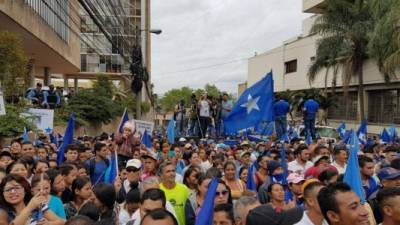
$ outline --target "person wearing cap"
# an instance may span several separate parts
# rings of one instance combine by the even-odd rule
[[[249,167],[251,163],[251,153],[248,151],[242,151],[242,153],[240,155],[240,162],[241,166],[239,167],[242,167],[249,168]]]
[[[174,207],[177,218],[179,225],[185,225],[185,211],[184,207],[189,195],[189,189],[184,185],[175,181],[176,177],[176,167],[172,162],[166,161],[160,165],[159,170],[160,177],[162,182],[160,184],[160,189],[164,191],[166,198]]]
[[[140,180],[143,181],[147,178],[156,175],[157,163],[157,155],[155,152],[151,151],[147,151],[147,154],[142,156],[143,161],[144,163],[143,170],[140,176]]]
[[[331,184],[326,187],[323,187],[319,192],[317,197],[319,206],[324,217],[330,225],[370,225],[369,216],[368,210],[362,204],[360,199],[355,192],[353,192],[351,188],[348,184],[341,182],[336,182],[338,183]]]
[[[296,204],[298,206],[302,206],[303,204],[303,195],[302,188],[303,184],[305,181],[304,177],[296,173],[291,173],[287,178],[287,180],[289,187],[291,198]]]
[[[297,173],[304,176],[305,173],[307,169],[311,168],[313,165],[313,163],[309,161],[310,157],[310,152],[307,145],[303,144],[301,145],[299,145],[295,152],[296,158],[294,161],[288,163],[288,171],[291,172]]]
[[[302,219],[297,223],[294,225],[328,225],[328,224],[321,212],[320,207],[318,203],[317,197],[319,192],[324,186],[319,180],[315,179],[312,179],[305,181],[303,185],[302,186],[302,190],[304,201],[305,210]]]
[[[275,209],[269,204],[264,204],[249,211],[246,221],[246,225],[267,225],[265,224],[272,225],[292,225],[300,221],[303,215],[303,211],[300,207],[295,207],[288,210],[281,210]]]
[[[382,222],[383,219],[382,216],[377,199],[377,195],[379,191],[385,188],[396,187],[400,187],[400,172],[397,170],[391,167],[385,167],[380,170],[377,174],[378,177],[381,183],[377,190],[369,196],[368,202],[370,205],[373,211],[376,220],[378,224]]]
[[[358,155],[359,169],[360,167],[361,178],[365,194],[367,199],[378,189],[378,182],[374,177],[374,163],[372,159],[364,155],[360,155],[359,157]]]
[[[136,159],[132,159],[128,161],[126,165],[127,177],[124,181],[121,181],[119,177],[115,179],[117,180],[116,181],[114,185],[115,189],[116,189],[117,195],[116,201],[120,204],[121,203],[125,200],[126,196],[129,191],[139,189],[139,185],[140,171],[142,164],[140,160]]]
[[[334,166],[330,165],[330,158],[327,156],[321,155],[319,155],[315,157],[313,161],[314,165],[314,166],[305,171],[304,178],[307,179],[314,178],[318,178],[319,174],[323,171],[329,168],[336,169]]]

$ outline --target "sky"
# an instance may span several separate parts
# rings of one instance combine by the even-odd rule
[[[153,29],[162,29],[162,33],[158,35],[152,35],[152,81],[155,86],[155,93],[162,95],[169,90],[186,86],[193,88],[202,88],[208,83],[216,85],[220,90],[230,93],[237,93],[238,84],[247,81],[247,68],[248,58],[279,46],[286,40],[301,34],[301,21],[311,15],[302,13],[302,0],[296,0],[161,0],[151,0],[151,6],[151,25]]]

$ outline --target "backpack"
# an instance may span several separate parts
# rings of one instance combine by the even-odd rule
[[[89,175],[91,179],[94,175],[94,174],[96,163],[95,157],[94,157],[90,159],[89,164]],[[109,159],[108,160],[107,158],[103,160],[105,163],[107,167],[107,169],[110,164]]]

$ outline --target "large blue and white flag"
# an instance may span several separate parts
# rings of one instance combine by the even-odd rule
[[[257,169],[256,170],[256,165],[254,165],[258,162],[256,160],[254,163],[250,165],[248,172],[247,181],[246,185],[247,189],[253,191],[257,192],[257,187],[256,183],[254,179],[255,174]]]
[[[366,119],[365,119],[361,122],[360,126],[357,131],[357,136],[362,144],[366,144],[367,138],[367,123],[368,123]]]
[[[359,136],[355,134],[356,133],[352,130],[351,130],[349,158],[347,164],[346,170],[344,176],[344,182],[345,182],[350,185],[353,191],[358,195],[363,205],[365,202],[365,194],[364,189],[362,183],[359,165],[358,161],[359,141]]]
[[[108,167],[105,172],[104,179],[105,182],[110,184],[114,184],[115,180],[118,175],[118,162],[117,153],[118,152],[114,151],[111,156],[111,161]]]
[[[242,94],[231,112],[224,121],[225,134],[231,135],[236,133],[240,130],[256,126],[256,124],[262,121],[273,121],[273,87],[272,70],[262,79],[244,91],[244,93]]]
[[[337,129],[338,132],[341,139],[343,140],[345,138],[346,130],[346,126],[344,122],[342,122]]]

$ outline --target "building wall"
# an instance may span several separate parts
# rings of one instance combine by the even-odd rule
[[[24,49],[28,57],[34,60],[35,67],[39,68],[48,67],[51,72],[60,73],[74,72],[80,69],[80,59],[79,55],[80,49],[79,40],[79,26],[75,25],[73,21],[79,22],[79,17],[74,8],[76,8],[78,3],[76,0],[68,1],[61,1],[65,6],[69,7],[68,14],[60,14],[65,11],[58,5],[46,1],[49,7],[40,0],[0,0],[0,29],[6,30],[20,34],[23,40]],[[50,10],[49,5],[54,11]]]
[[[248,86],[252,85],[263,77],[267,73],[271,70],[273,71],[275,93],[287,90],[301,90],[313,88],[324,88],[326,71],[325,69],[320,72],[314,82],[310,84],[307,76],[308,70],[316,53],[316,43],[319,38],[317,35],[309,35],[309,31],[313,21],[316,17],[314,16],[309,19],[305,20],[303,24],[303,34],[297,37],[283,43],[283,45],[266,52],[250,58],[248,62]],[[400,124],[400,82],[399,78],[394,79],[390,84],[386,84],[374,61],[371,60],[366,62],[363,69],[365,90],[364,95],[365,107],[366,115],[370,123],[377,125],[375,130],[384,125]],[[337,78],[337,107],[332,108],[328,114],[331,120],[340,120],[355,121],[359,120],[359,97],[357,93],[358,81],[355,76],[351,79],[349,93],[346,97],[342,91],[342,70],[339,68]],[[296,71],[289,73],[285,73],[285,63],[292,60],[297,60],[297,67]],[[327,72],[327,82],[326,84],[328,88],[332,86],[333,71],[332,69]]]

